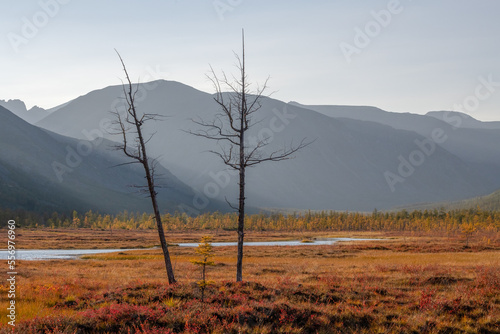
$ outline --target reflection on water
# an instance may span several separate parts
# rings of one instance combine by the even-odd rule
[[[86,255],[107,253],[129,251],[138,249],[72,249],[70,250],[58,249],[52,250],[16,250],[16,260],[47,260],[52,259],[67,260],[76,259],[82,255]],[[314,239],[302,241],[297,240],[289,241],[271,241],[249,242],[244,243],[245,246],[300,246],[323,245],[331,245],[341,241],[356,241],[379,240],[377,239],[365,239],[343,238],[330,238],[326,239]],[[226,246],[236,246],[237,242],[215,242],[211,245],[215,247]],[[179,243],[178,247],[197,247],[199,243]],[[0,250],[0,260],[5,260],[8,258],[8,254],[6,250]]]
[[[38,260],[57,259],[61,259],[65,260],[74,259],[78,258],[80,256],[85,255],[105,253],[109,253],[123,251],[132,250],[134,249],[83,249],[73,250],[56,249],[52,250],[16,250],[16,260]],[[4,260],[8,258],[8,254],[6,250],[2,250],[0,253],[0,260]]]
[[[303,241],[296,240],[290,241],[276,241],[248,242],[244,242],[244,246],[299,246],[322,245],[331,245],[336,243],[340,241],[356,241],[379,240],[377,239],[365,239],[343,238],[328,238],[326,239],[314,239]],[[214,242],[210,244],[215,247],[220,246],[236,246],[238,242]],[[177,246],[186,247],[197,247],[199,243],[181,243]]]

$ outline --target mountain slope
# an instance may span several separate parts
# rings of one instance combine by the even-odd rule
[[[258,113],[254,115],[255,128],[247,136],[250,144],[268,136],[272,142],[268,149],[272,150],[296,143],[304,138],[315,142],[295,155],[295,159],[278,163],[268,163],[249,169],[247,174],[248,204],[261,207],[279,207],[312,209],[365,210],[381,209],[419,201],[460,199],[493,191],[492,186],[466,162],[438,145],[430,156],[424,156],[425,162],[391,187],[386,173],[398,174],[399,156],[407,160],[412,152],[419,148],[414,140],[424,141],[424,137],[411,131],[397,129],[377,123],[344,118],[336,119],[311,110],[265,97]],[[157,81],[142,85],[138,107],[143,112],[156,113],[167,117],[163,122],[150,123],[149,133],[157,133],[149,143],[151,155],[161,156],[161,163],[189,185],[195,188],[199,195],[190,205],[196,209],[205,207],[215,199],[237,199],[237,180],[216,157],[206,152],[217,149],[215,143],[187,134],[185,130],[196,130],[197,126],[190,120],[200,118],[210,121],[220,111],[213,100],[213,96],[177,82]],[[121,86],[112,86],[86,94],[66,104],[41,121],[39,125],[61,134],[84,138],[100,133],[108,139],[114,138],[103,130],[111,118],[109,112],[120,105]],[[439,125],[439,120],[432,118]]]
[[[459,201],[449,202],[425,203],[417,204],[409,206],[401,207],[396,210],[403,209],[403,208],[410,211],[415,210],[424,210],[443,209],[446,211],[454,210],[471,209],[475,209],[479,208],[486,211],[500,211],[500,190],[488,195],[463,200]]]
[[[143,185],[145,181],[140,166],[134,165],[114,167],[126,161],[118,152],[109,151],[113,143],[105,140],[100,143],[79,140],[62,136],[30,125],[3,107],[0,108],[0,207],[19,208],[36,211],[45,211],[94,210],[113,213],[125,210],[134,211],[151,211],[149,199],[138,193],[128,185]],[[158,171],[163,177],[158,183],[167,187],[159,195],[160,205],[163,210],[176,211],[179,205],[190,202],[195,195],[191,189],[181,182],[167,170],[160,166]]]
[[[432,138],[435,132],[441,133],[443,139],[439,145],[462,160],[479,173],[495,187],[491,190],[500,188],[500,178],[497,171],[500,167],[500,130],[497,122],[480,122],[465,114],[453,112],[432,112],[427,115],[420,115],[408,113],[397,113],[384,111],[380,109],[371,107],[345,106],[309,106],[302,106],[334,118],[345,118],[375,122],[390,126],[396,129],[411,131],[421,136]],[[294,101],[292,105],[299,106]]]

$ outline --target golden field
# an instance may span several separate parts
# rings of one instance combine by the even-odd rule
[[[298,240],[315,237],[338,237],[381,238],[376,241],[343,242],[328,246],[305,245],[299,246],[245,247],[244,282],[234,283],[236,256],[236,247],[214,247],[216,265],[208,268],[208,279],[215,281],[207,290],[205,301],[201,301],[196,281],[200,279],[200,270],[189,261],[195,257],[194,248],[171,246],[170,251],[178,284],[168,286],[161,250],[148,248],[100,255],[86,256],[79,260],[19,261],[17,269],[17,316],[15,332],[24,333],[500,333],[500,244],[495,240],[472,237],[468,248],[462,235],[442,236],[426,234],[363,232],[250,232],[246,234],[246,241],[277,240]],[[27,229],[19,231],[16,241],[23,248],[125,248],[152,247],[158,244],[156,230],[145,230]],[[211,235],[214,241],[235,241],[235,232],[219,231],[168,232],[168,243],[195,242],[203,235]],[[1,333],[11,333],[12,327],[7,324],[7,285],[3,283],[0,306]]]

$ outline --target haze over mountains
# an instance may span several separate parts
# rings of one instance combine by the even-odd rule
[[[309,105],[304,107],[335,118],[346,118],[374,122],[390,126],[394,128],[413,132],[428,138],[432,137],[433,132],[442,132],[443,138],[439,145],[468,165],[471,170],[479,173],[481,177],[491,183],[495,189],[500,188],[500,178],[499,174],[500,160],[500,122],[481,122],[463,113],[446,111],[430,112],[426,115],[388,112],[372,107],[332,106],[313,106]]]
[[[263,138],[270,138],[269,151],[296,144],[304,138],[314,143],[295,155],[295,159],[276,163],[263,164],[247,170],[248,204],[262,208],[280,208],[350,210],[369,211],[422,202],[458,200],[490,193],[500,188],[500,150],[498,146],[500,131],[495,125],[447,113],[423,115],[391,113],[372,107],[306,106],[264,98],[261,109],[254,117],[256,125],[249,137],[249,144]],[[207,151],[217,149],[216,143],[190,135],[185,131],[200,129],[190,120],[201,118],[210,122],[219,111],[212,95],[177,82],[161,80],[141,85],[139,108],[141,112],[154,113],[167,116],[163,122],[150,123],[149,133],[156,133],[148,145],[150,154],[158,157],[164,167],[189,186],[195,189],[197,195],[188,199],[185,208],[194,213],[199,210],[205,210],[219,200],[237,201],[237,180],[216,157]],[[106,131],[113,117],[109,112],[123,106],[121,86],[113,86],[91,92],[65,104],[40,121],[36,125],[59,134],[77,138],[84,142],[102,136],[110,140],[120,140]],[[441,120],[444,115],[449,122]]]
[[[91,209],[103,212],[117,213],[124,210],[137,211],[149,211],[149,200],[128,186],[133,185],[143,185],[145,181],[139,165],[131,165],[114,167],[126,161],[119,153],[110,149],[112,143],[106,140],[83,143],[73,138],[65,137],[31,125],[0,105],[0,207],[46,212],[75,210],[84,211]],[[160,190],[159,201],[165,209],[174,210],[178,205],[190,201],[194,195],[193,191],[160,165],[158,172],[163,176],[158,181],[159,185],[168,184],[168,191]]]

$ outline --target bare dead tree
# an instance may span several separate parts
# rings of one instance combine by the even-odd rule
[[[132,163],[139,163],[144,167],[145,175],[147,182],[147,186],[137,186],[146,192],[151,199],[164,258],[169,284],[176,283],[167,244],[165,238],[161,217],[157,201],[157,195],[155,181],[155,171],[156,161],[148,156],[146,149],[146,145],[152,136],[147,139],[144,136],[143,126],[146,122],[158,120],[161,116],[157,114],[138,113],[136,106],[136,96],[139,86],[134,89],[122,57],[117,53],[125,73],[126,81],[123,85],[123,92],[125,96],[126,108],[122,115],[118,110],[112,112],[116,118],[116,134],[121,135],[123,144],[116,145],[116,148],[122,151],[128,158],[132,159]]]
[[[225,165],[239,173],[239,196],[237,209],[226,200],[230,206],[238,212],[238,223],[237,264],[236,281],[242,281],[243,246],[244,236],[245,202],[245,175],[247,167],[251,167],[267,161],[280,161],[293,158],[293,154],[308,145],[304,138],[298,145],[264,154],[263,150],[269,143],[269,138],[264,139],[251,146],[246,146],[245,137],[248,130],[258,123],[252,123],[251,116],[261,108],[261,100],[267,87],[267,81],[253,93],[249,91],[250,85],[247,81],[245,62],[245,52],[244,33],[242,30],[242,56],[235,55],[237,60],[238,78],[230,77],[234,80],[229,79],[223,71],[220,78],[212,68],[209,77],[216,92],[214,99],[222,111],[215,116],[214,120],[209,122],[202,120],[192,120],[201,128],[198,132],[188,131],[194,135],[215,141],[221,144],[218,151],[210,151],[221,159]],[[224,87],[229,92],[223,92]]]

